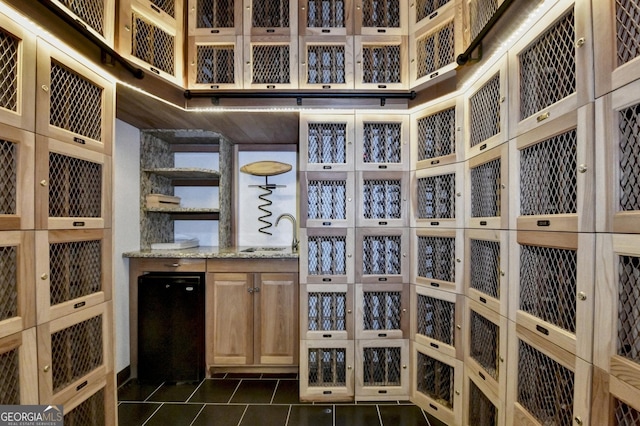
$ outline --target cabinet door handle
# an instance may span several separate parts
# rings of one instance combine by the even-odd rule
[[[253,293],[254,292],[254,288],[247,288],[247,290],[249,293]]]
[[[253,290],[255,293],[259,293],[260,292],[260,288],[258,287],[254,287]]]

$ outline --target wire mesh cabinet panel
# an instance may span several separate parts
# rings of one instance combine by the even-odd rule
[[[85,388],[83,392],[66,403],[64,409],[64,424],[71,426],[78,426],[90,424],[98,426],[104,426],[116,423],[116,415],[117,411],[116,406],[114,384],[115,379],[110,375],[105,378],[96,382],[91,388]]]
[[[488,386],[486,382],[465,365],[465,384],[464,401],[463,426],[505,426],[505,405],[504,400],[499,399],[496,393]]]
[[[409,228],[381,228],[356,228],[356,280],[360,283],[404,283],[409,281]]]
[[[397,35],[406,36],[408,33],[408,3],[401,0],[355,0],[355,35]]]
[[[595,173],[594,158],[593,104],[589,104],[512,140],[513,148],[510,152],[511,176],[513,195],[510,200],[517,217],[511,228],[554,231],[593,232],[595,223],[594,190]]]
[[[293,35],[288,37],[244,37],[244,88],[249,89],[298,89],[298,37]]]
[[[6,336],[0,338],[0,404],[5,405],[19,405],[36,404],[40,402],[38,398],[37,352],[36,329],[32,328]]]
[[[457,0],[418,0],[414,2],[410,2],[409,11],[409,34],[414,33],[426,27],[434,27],[434,19],[440,15],[450,13],[457,6],[458,2]]]
[[[36,229],[74,229],[110,227],[111,203],[111,157],[38,135],[36,139],[36,182],[36,224]]]
[[[82,22],[86,30],[98,37],[109,46],[114,47],[115,18],[115,13],[116,9],[115,0],[103,0],[82,2],[71,0],[52,0],[58,7],[73,18]]]
[[[592,369],[591,365],[579,357],[575,356],[556,346],[548,343],[532,332],[518,327],[514,322],[509,322],[509,353],[507,395],[507,424],[517,424],[542,425],[553,424],[557,425],[590,424],[590,412]]]
[[[462,330],[464,309],[464,296],[412,284],[411,295],[411,332],[412,340],[424,346],[440,352],[449,357],[463,360],[462,334],[459,330]]]
[[[301,342],[300,367],[300,401],[351,401],[354,397],[354,342],[346,340],[322,341],[309,340]]]
[[[356,316],[356,339],[399,339],[408,338],[409,331],[410,309],[410,296],[408,284],[356,284],[355,296]]]
[[[410,121],[408,115],[387,113],[383,115],[378,114],[356,113],[356,170],[387,171],[402,171],[409,170],[409,139],[410,135],[409,126]]]
[[[243,0],[188,0],[188,36],[195,36],[226,35],[242,35],[243,27]]]
[[[114,86],[112,82],[43,41],[39,39],[37,48],[38,60],[37,84],[39,88],[36,95],[38,110],[36,125],[37,133],[82,147],[109,155],[111,154],[115,111]]]
[[[510,284],[511,282],[509,317],[519,325],[530,330],[543,340],[555,344],[567,351],[591,362],[592,356],[594,289],[594,234],[559,233],[532,231],[517,231],[517,237],[510,242]]]
[[[412,252],[411,269],[411,283],[430,288],[443,290],[463,294],[463,259],[464,241],[462,229],[416,229],[411,242]]]
[[[464,196],[464,163],[455,163],[416,171],[413,180],[411,198],[411,225],[416,227],[435,228],[442,228],[463,227],[464,223],[463,211]]]
[[[307,36],[300,38],[299,50],[300,48],[299,88],[304,89],[354,89],[353,37],[335,36]]]
[[[466,175],[467,189],[466,203],[468,215],[467,222],[469,227],[478,228],[507,229],[509,220],[509,197],[508,144],[504,144],[479,155],[468,161],[468,171]]]
[[[322,114],[318,113],[310,114],[300,113],[300,155],[301,159],[300,166],[300,171],[354,171],[354,163],[355,117],[352,110],[350,113],[338,114]]]
[[[110,232],[99,230],[88,230],[36,231],[36,274],[40,280],[36,288],[38,324],[90,307],[111,299],[111,255],[112,248]]]
[[[466,12],[468,13],[469,31],[470,32],[469,37],[472,40],[476,38],[497,10],[504,0],[465,0],[466,4]]]
[[[0,14],[0,74],[3,84],[0,90],[0,123],[8,124],[18,128],[33,131],[35,127],[35,109],[31,106],[35,98],[36,76],[36,43],[34,35],[28,32],[22,27],[4,15]]]
[[[244,35],[258,36],[267,35],[296,36],[298,32],[298,5],[296,0],[244,0],[244,16],[243,21],[244,31]]]
[[[464,366],[463,362],[443,355],[439,352],[427,347],[412,342],[412,401],[421,408],[441,421],[449,425],[460,424],[462,420],[462,402]]]
[[[637,130],[640,120],[640,81],[637,81],[606,96],[598,99],[596,106],[596,148],[597,168],[596,173],[599,183],[604,187],[598,187],[598,196],[601,201],[596,207],[596,228],[598,232],[640,233],[640,187],[637,183],[640,179],[640,137]]]
[[[462,143],[462,108],[463,104],[461,96],[456,96],[432,104],[411,115],[411,140],[416,142],[411,144],[411,169],[415,170],[450,164],[464,159],[464,149]]]
[[[355,195],[354,172],[302,172],[300,176],[300,186],[302,227],[354,227]]]
[[[188,84],[191,89],[238,89],[243,87],[242,36],[197,36],[189,38],[188,54],[189,58]]]
[[[593,377],[592,397],[591,418],[592,424],[597,424],[618,426],[639,424],[640,420],[640,390],[636,387],[621,380],[614,376],[610,375],[594,366]]]
[[[470,229],[466,229],[465,234],[465,295],[469,298],[506,317],[508,310],[508,293],[509,241],[509,231]]]
[[[0,289],[0,338],[19,332],[35,325],[35,307],[33,303],[35,292],[33,264],[34,260],[34,237],[32,232],[24,231],[1,231],[0,236],[0,281],[2,285]]]
[[[300,0],[299,5],[299,18],[300,34],[308,36],[322,35],[327,36],[342,36],[353,35],[353,14],[354,0]]]
[[[406,37],[402,36],[355,36],[355,89],[407,89],[409,81],[408,64],[408,43]]]
[[[614,2],[594,2],[593,7],[593,25],[594,31],[595,69],[596,96],[601,96],[611,91],[640,78],[640,37],[638,36],[637,17],[640,12],[640,6],[636,0],[623,0]]]
[[[302,284],[301,289],[300,315],[301,321],[301,340],[348,340],[354,338],[354,290],[353,285],[345,284]]]
[[[33,211],[34,207],[33,182],[35,154],[35,143],[33,133],[18,129],[4,124],[0,124],[0,230],[33,229],[34,223]]]
[[[514,137],[577,108],[593,100],[593,50],[591,32],[591,10],[590,5],[580,1],[570,0],[562,0],[547,13],[509,51],[510,89],[510,137]]]
[[[410,395],[409,350],[409,340],[396,339],[388,340],[357,340],[355,357],[356,369],[355,377],[356,382],[355,389],[355,400],[374,400],[378,401],[389,400],[395,401],[408,399]]]
[[[479,80],[473,83],[464,95],[464,134],[465,158],[468,159],[507,141],[508,106],[506,101],[507,91],[507,61],[505,56],[499,60],[483,74]]]
[[[50,401],[54,404],[61,404],[83,392],[83,388],[93,385],[103,379],[108,373],[113,371],[112,347],[112,325],[111,302],[107,302],[38,326],[38,358],[40,393],[40,400]]]
[[[408,225],[408,187],[409,179],[407,173],[399,172],[378,172],[366,171],[357,173],[357,207],[356,222],[357,226],[399,227]]]
[[[307,259],[306,265],[302,264],[300,268],[301,283],[315,284],[330,283],[354,283],[354,228],[301,228],[300,233],[300,259]]]

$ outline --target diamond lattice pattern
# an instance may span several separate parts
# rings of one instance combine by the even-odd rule
[[[470,136],[470,147],[475,146],[497,134],[501,131],[500,123],[501,119],[500,108],[500,102],[501,98],[500,91],[500,74],[498,73],[489,80],[473,95],[469,98],[470,126],[469,132]]]
[[[103,88],[86,79],[53,60],[51,66],[50,97],[50,125],[96,140],[100,141],[102,133],[102,108]]]
[[[347,128],[346,123],[309,123],[308,128],[308,163],[331,163],[346,164],[346,134]]]
[[[363,386],[401,386],[401,348],[397,347],[382,347],[378,348],[372,347],[367,347],[363,349]]]
[[[332,292],[310,292],[308,295],[308,331],[342,331],[346,330],[346,306],[347,302],[346,293]]]
[[[448,408],[453,409],[453,404],[454,368],[447,364],[443,363],[418,351],[417,356],[416,382],[417,391],[427,396]]]
[[[470,169],[471,181],[471,217],[499,217],[501,212],[501,159],[498,158]]]
[[[16,348],[0,353],[0,376],[3,380],[0,380],[0,405],[19,405],[21,400],[20,397],[20,381],[19,348]]]
[[[499,370],[499,327],[495,324],[471,309],[470,322],[470,339],[469,356],[479,363],[485,371],[495,379],[498,380]]]
[[[363,199],[363,216],[367,219],[397,219],[401,218],[401,180],[364,180],[362,195]]]
[[[523,149],[520,156],[520,189],[521,215],[547,215],[577,213],[577,179],[576,175],[577,163],[577,133],[574,129]]]
[[[445,66],[455,61],[454,24],[453,20],[434,31],[416,40],[417,58],[417,78],[424,77]]]
[[[83,426],[87,425],[98,426],[105,426],[105,398],[104,389],[101,389],[93,395],[69,412],[64,415],[64,426]]]
[[[500,275],[500,243],[496,241],[492,241],[472,239],[470,241],[470,287],[479,291],[495,299],[500,297],[499,285]]]
[[[520,74],[520,120],[524,119],[563,99],[576,91],[575,34],[573,9],[543,34],[531,45],[526,50],[519,54]]]
[[[626,256],[619,256],[618,273],[619,278],[618,301],[618,319],[617,354],[634,362],[640,365],[640,257]]]
[[[574,373],[568,369],[525,342],[519,341],[517,400],[527,411],[543,425],[571,426],[573,422]]]
[[[312,28],[341,28],[345,27],[345,2],[342,0],[308,0],[307,9],[307,27]]]
[[[417,120],[418,136],[417,135],[418,147],[418,160],[420,161],[437,157],[444,156],[455,153],[455,107],[452,107],[422,118]]]
[[[418,0],[415,2],[416,8],[416,23],[429,16],[435,11],[439,8],[448,3],[451,0]]]
[[[196,49],[197,51],[197,71],[196,82],[202,84],[233,84],[235,80],[235,45],[198,45]]]
[[[50,244],[50,304],[54,305],[99,292],[102,288],[101,282],[102,278],[102,250],[101,241],[87,241]]]
[[[365,236],[363,240],[363,274],[368,275],[397,275],[401,274],[401,235],[391,235],[389,236]]]
[[[290,24],[289,19],[289,0],[261,0],[261,1],[252,1],[253,12],[252,10],[252,23],[254,28],[288,28]]]
[[[363,161],[366,163],[401,163],[402,141],[402,128],[401,123],[365,122],[363,125]]]
[[[401,292],[367,291],[363,293],[363,330],[399,330],[401,317],[402,303]]]
[[[169,15],[175,18],[175,0],[150,0],[150,2]]]
[[[346,274],[346,237],[342,236],[316,236],[309,237],[308,246],[308,269],[310,275],[342,275]]]
[[[233,28],[235,24],[234,21],[234,0],[197,0],[197,28]]]
[[[0,246],[0,321],[18,316],[18,263],[17,247],[13,246]]]
[[[498,422],[497,409],[481,390],[477,387],[473,381],[469,380],[469,425],[480,426],[497,426]]]
[[[418,217],[422,219],[436,219],[455,218],[455,173],[419,178],[417,184],[416,188],[418,192],[417,196],[418,208]]]
[[[615,419],[615,425],[626,426],[631,426],[640,424],[640,412],[636,409],[617,399],[615,399],[615,409],[614,413]]]
[[[401,68],[400,45],[364,45],[362,48],[362,83],[401,83]]]
[[[475,39],[489,21],[498,8],[498,0],[471,0],[469,3],[469,10],[471,34],[471,40]]]
[[[447,237],[418,236],[418,254],[417,258],[418,264],[418,276],[425,278],[434,279],[450,282],[455,282],[455,238]]]
[[[18,71],[19,59],[18,55],[19,49],[19,40],[9,33],[0,29],[0,107],[12,111],[17,111],[18,105]]]
[[[102,199],[102,164],[95,163],[51,152],[49,156],[49,217],[101,217]]]
[[[448,345],[454,345],[454,336],[455,330],[454,326],[455,316],[455,305],[454,303],[419,294],[418,293],[416,306],[417,312],[417,333],[442,342]]]
[[[632,60],[640,55],[640,2],[637,0],[616,0],[616,26],[617,50],[618,66],[622,65]]]
[[[308,351],[308,366],[309,370],[308,381],[309,386],[318,387],[340,387],[346,386],[346,349],[342,348],[310,348]]]
[[[290,83],[290,46],[288,45],[253,45],[252,73],[252,81],[256,84],[285,84]]]
[[[0,215],[15,215],[17,211],[16,209],[17,197],[17,159],[18,155],[16,145],[12,142],[0,139],[0,163],[2,166],[0,169]]]
[[[54,393],[99,367],[103,364],[103,347],[102,316],[97,316],[51,334],[52,381]]]
[[[520,258],[520,309],[536,317],[570,332],[575,334],[576,328],[576,303],[577,263],[577,250],[572,250],[535,246],[521,245]]]
[[[311,45],[307,47],[307,65],[308,71],[307,80],[309,84],[340,84],[345,83],[345,47],[342,45]]]
[[[82,1],[74,0],[59,0],[61,3],[81,19],[81,20],[98,33],[104,36],[104,16],[105,0],[86,0]]]
[[[362,2],[362,27],[375,27],[400,28],[400,0],[366,0]]]
[[[620,140],[619,144],[620,168],[619,174],[620,208],[623,211],[636,211],[640,210],[640,104],[636,104],[619,112],[619,130]]]
[[[342,220],[346,219],[346,181],[342,180],[310,180],[308,184],[308,219],[321,219]]]
[[[132,34],[132,55],[171,75],[175,74],[175,66],[174,62],[175,56],[175,37],[159,28],[142,16],[134,13],[132,21],[133,23]]]

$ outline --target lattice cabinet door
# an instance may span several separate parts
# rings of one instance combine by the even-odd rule
[[[33,180],[35,164],[35,140],[33,133],[15,128],[4,124],[0,124],[0,230],[33,229],[34,225],[34,209]]]
[[[362,35],[371,36],[380,35],[392,35],[407,36],[409,27],[408,24],[408,15],[409,3],[402,0],[355,0],[355,13],[354,17],[355,25],[355,35]]]
[[[369,401],[373,399],[377,401],[391,400],[393,401],[406,400],[410,397],[409,346],[409,340],[397,339],[387,340],[357,340],[355,357],[356,369],[356,376],[355,396],[356,400]]]
[[[456,57],[464,51],[463,40],[462,16],[461,7],[450,9],[446,12],[440,13],[430,21],[428,25],[410,35],[409,39],[410,87],[432,85],[446,75],[452,75],[457,66]]]
[[[509,50],[510,94],[510,137],[514,137],[590,102],[594,100],[593,87],[593,39],[591,35],[591,8],[589,2],[570,0],[560,0],[557,4],[529,29],[527,33]]]
[[[431,168],[418,170],[413,174],[411,200],[411,226],[429,228],[462,228],[464,224],[463,206],[464,202],[464,163],[456,163]]]
[[[505,426],[505,405],[504,400],[499,399],[496,393],[489,387],[487,383],[476,374],[466,365],[464,377],[465,381],[464,401],[463,426]]]
[[[36,273],[38,281],[36,286],[37,318],[38,325],[74,312],[91,307],[111,299],[112,291],[112,267],[111,256],[112,250],[111,233],[104,230],[87,230],[36,231]]]
[[[373,90],[384,89],[407,89],[409,84],[408,53],[408,42],[406,36],[355,36],[355,81],[354,85],[355,89],[369,89]]]
[[[640,78],[640,38],[637,24],[640,11],[640,4],[634,0],[623,0],[614,2],[594,2],[592,6],[593,10],[593,23],[594,35],[596,96],[598,97]]]
[[[38,135],[36,139],[36,204],[36,229],[71,229],[94,228],[109,228],[111,223],[111,157]]]
[[[354,171],[355,117],[352,111],[341,114],[326,114],[316,113],[310,114],[300,113],[300,155],[301,159],[300,166],[300,171]]]
[[[430,288],[463,294],[463,270],[464,237],[462,229],[416,229],[412,236],[411,247],[412,258],[411,263],[411,283]]]
[[[112,324],[112,302],[104,303],[37,326],[38,342],[38,358],[40,403],[63,404],[80,394],[84,394],[84,388],[92,386],[102,380],[109,373],[113,371]]]
[[[354,228],[300,228],[300,260],[307,259],[306,265],[304,260],[300,266],[300,273],[301,283],[313,284],[334,283],[354,283],[355,276],[354,269]]]
[[[595,424],[590,422],[590,411],[592,372],[591,364],[544,340],[534,333],[509,322],[509,354],[506,415],[508,424],[519,425],[523,424],[540,426],[549,424],[562,425],[584,425]]]
[[[356,112],[356,170],[381,171],[404,171],[409,170],[409,143],[410,131],[409,126],[410,120],[408,114],[394,114],[388,112],[384,114],[374,113],[362,113]]]
[[[64,424],[68,426],[78,426],[89,425],[104,426],[116,424],[116,416],[117,411],[115,398],[114,379],[113,375],[108,375],[104,378],[99,380],[90,387],[84,388],[84,392],[77,395],[65,404],[64,409]]]
[[[409,2],[409,33],[411,34],[423,29],[426,27],[434,27],[434,19],[443,14],[450,14],[452,10],[459,6],[459,0],[417,0],[413,2]]]
[[[453,358],[463,360],[462,332],[465,298],[461,295],[411,284],[411,339],[424,346],[440,352],[444,355]]]
[[[411,115],[411,140],[415,142],[411,144],[411,170],[415,170],[450,164],[464,159],[464,149],[462,143],[462,124],[463,104],[461,96],[454,96],[444,100],[440,99]]]
[[[461,425],[463,408],[462,403],[464,378],[464,365],[462,361],[448,357],[437,351],[417,343],[412,342],[411,346],[412,364],[411,377],[412,383],[412,401],[428,413],[448,425]]]
[[[298,36],[280,37],[268,37],[244,37],[244,89],[298,89]]]
[[[464,136],[465,158],[468,159],[507,141],[507,121],[509,110],[506,100],[508,76],[507,71],[507,59],[505,55],[492,66],[464,92]]]
[[[118,52],[140,66],[154,74],[182,87],[184,86],[183,64],[184,60],[184,38],[183,23],[184,19],[183,0],[120,0]]]
[[[480,33],[504,1],[505,0],[463,0],[466,5],[466,11],[468,19],[469,31],[469,36],[470,40],[474,40]]]
[[[235,35],[242,35],[243,27],[243,0],[188,0],[188,36]]]
[[[595,239],[594,234],[559,233],[534,231],[517,231],[517,237],[510,242],[510,296],[509,318],[520,326],[528,329],[542,340],[559,346],[564,350],[590,362],[592,358],[594,294],[594,253]]]
[[[86,66],[56,49],[40,39],[37,45],[37,84],[36,103],[38,113],[36,119],[36,132],[77,146],[109,155],[111,154],[115,112],[114,83]]]
[[[398,227],[407,226],[409,222],[408,217],[409,177],[407,173],[399,172],[381,172],[366,171],[357,173],[357,204],[356,225],[363,227]]]
[[[312,340],[301,341],[300,366],[300,401],[351,401],[354,397],[354,342],[346,340],[320,341]]]
[[[593,104],[588,104],[512,140],[510,152],[510,179],[514,197],[510,197],[513,214],[517,215],[510,228],[537,230],[580,232],[593,232],[595,224],[594,191],[595,180],[593,110]]]
[[[36,329],[32,328],[6,336],[0,338],[0,405],[30,405],[39,403],[38,395],[37,352]]]
[[[301,227],[353,227],[355,222],[355,180],[354,172],[301,172],[300,176],[301,222]]]
[[[509,262],[509,231],[468,229],[465,232],[465,295],[469,298],[506,317],[508,312],[508,285],[509,276],[508,272]]]
[[[34,259],[34,236],[32,231],[1,231],[0,236],[0,280],[1,284],[0,289],[0,338],[22,331],[35,325],[35,306],[33,302],[35,298],[34,273],[33,267]]]
[[[299,17],[300,35],[307,36],[315,36],[319,35],[328,36],[342,36],[353,35],[353,6],[354,0],[300,0],[299,5]]]
[[[197,36],[189,37],[188,50],[188,86],[192,89],[238,89],[243,87],[243,48],[241,36]]]
[[[345,284],[303,284],[300,289],[301,297],[300,303],[301,321],[301,340],[354,340],[354,290],[353,285]]]
[[[467,161],[466,186],[467,223],[470,228],[478,228],[507,229],[509,221],[509,195],[508,144],[504,144],[479,155]]]
[[[600,234],[597,239],[596,274],[597,272],[595,296],[598,301],[595,305],[594,332],[594,364],[608,374],[617,379],[628,383],[640,389],[640,316],[638,309],[640,298],[637,291],[640,286],[640,236],[624,234]]]
[[[406,283],[409,279],[409,268],[410,260],[409,256],[410,238],[410,232],[408,228],[356,228],[356,281],[360,283]]]
[[[594,366],[592,392],[593,392],[591,412],[591,418],[592,424],[617,426],[634,425],[640,423],[640,389],[629,384],[621,380],[614,376],[610,375]]]
[[[355,292],[356,322],[356,338],[369,340],[404,339],[409,338],[410,308],[410,290],[408,284],[356,284]]]
[[[52,2],[67,14],[83,23],[86,30],[98,37],[110,47],[114,47],[116,0],[110,0],[85,1],[63,0],[52,0]]]
[[[298,4],[297,0],[244,0],[244,14],[243,23],[245,36],[262,36],[266,35],[293,36],[297,35],[298,31]]]
[[[354,89],[353,37],[337,36],[306,36],[299,38],[300,61],[299,76],[299,89]]]
[[[640,162],[640,136],[637,129],[640,123],[640,81],[637,81],[606,96],[598,99],[596,105],[596,150],[597,166],[596,175],[601,186],[597,186],[596,221],[597,232],[640,233]]]
[[[507,318],[472,300],[467,300],[465,318],[465,367],[486,384],[493,394],[498,396],[501,401],[506,401],[507,371],[507,349],[508,345],[507,336],[508,322]]]
[[[5,15],[0,14],[0,76],[3,84],[0,90],[0,123],[8,124],[15,127],[31,131],[35,130],[35,108],[33,108],[33,102],[35,98],[36,76],[36,40],[34,35]]]

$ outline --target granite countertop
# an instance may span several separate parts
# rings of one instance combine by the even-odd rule
[[[228,248],[222,248],[215,246],[200,246],[200,247],[180,249],[144,250],[127,252],[123,253],[123,257],[132,258],[220,258],[258,259],[281,258],[298,258],[300,253],[292,251],[291,247],[244,246]]]

